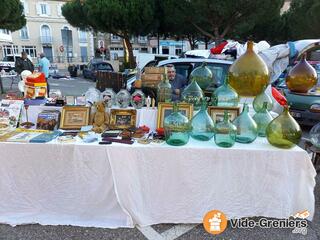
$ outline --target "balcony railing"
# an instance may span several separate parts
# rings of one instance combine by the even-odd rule
[[[52,44],[53,40],[52,36],[40,36],[40,40],[41,44]]]

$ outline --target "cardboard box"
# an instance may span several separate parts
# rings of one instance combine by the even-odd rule
[[[165,68],[163,67],[145,67],[145,74],[164,74],[165,72]]]

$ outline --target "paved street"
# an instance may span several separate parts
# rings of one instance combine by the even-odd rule
[[[43,226],[36,224],[32,225],[31,224],[13,227],[5,224],[0,225],[0,240],[96,240],[113,239],[122,240],[126,239],[171,240],[186,240],[209,239],[213,239],[214,237],[205,232],[201,224],[187,225],[162,224],[149,227],[129,229],[114,229],[88,228],[68,226]],[[315,193],[316,199],[316,211],[313,222],[309,222],[308,233],[306,236],[299,234],[293,234],[291,229],[263,229],[259,228],[249,229],[232,229],[229,224],[227,230],[216,239],[260,239],[290,239],[299,240],[306,239],[315,240],[320,239],[320,175],[318,175],[316,180],[317,182]],[[95,86],[94,82],[86,80],[82,78],[75,78],[70,80],[56,79],[50,79],[49,81],[52,89],[57,88],[61,89],[63,95],[81,95],[91,86]],[[17,91],[17,86],[15,83],[12,90],[10,90],[11,83],[8,79],[4,79],[4,87],[6,91]],[[307,137],[307,130],[303,133]]]

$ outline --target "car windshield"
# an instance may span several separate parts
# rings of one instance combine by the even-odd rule
[[[101,63],[97,64],[97,70],[105,70],[112,71],[112,68],[110,64],[104,63]]]
[[[14,56],[5,56],[3,59],[3,61],[8,62],[14,62],[15,60],[14,61]]]

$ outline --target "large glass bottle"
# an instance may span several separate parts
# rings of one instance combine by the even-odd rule
[[[116,101],[117,105],[121,108],[127,108],[129,106],[131,97],[130,93],[125,89],[121,89],[117,94],[116,97]]]
[[[136,89],[134,93],[131,96],[131,104],[134,108],[139,109],[141,109],[145,104],[145,96],[143,92],[139,89]]]
[[[215,78],[214,78],[212,73],[210,69],[207,67],[207,63],[205,62],[203,62],[201,66],[195,68],[190,74],[190,81],[195,80],[202,90],[204,91],[211,85],[217,84],[215,82]]]
[[[291,148],[298,144],[301,138],[302,134],[302,133],[301,129],[299,125],[291,115],[290,115],[288,106],[284,106],[284,108],[283,112],[268,125],[266,130],[266,134],[268,142],[272,145],[276,147],[283,148]]]
[[[304,54],[302,59],[289,71],[289,73],[286,78],[286,84],[289,89],[294,92],[302,93],[306,93],[317,84],[317,73],[315,69],[308,63],[306,59],[306,55]]]
[[[215,129],[214,141],[218,146],[227,148],[233,146],[235,142],[237,129],[236,126],[231,123],[229,119],[229,114],[227,110],[226,109],[224,113],[224,117],[223,121],[217,123]]]
[[[237,93],[228,83],[228,79],[226,78],[223,84],[215,90],[212,94],[211,101],[213,106],[218,106],[233,107],[237,107],[239,102],[238,94]]]
[[[258,112],[263,108],[264,102],[267,102],[267,111],[271,111],[273,107],[273,102],[271,97],[267,94],[266,93],[266,87],[260,94],[255,97],[253,103],[253,107],[256,113],[257,112]]]
[[[268,102],[264,102],[262,107],[253,117],[253,118],[257,125],[258,131],[258,136],[263,137],[267,136],[266,135],[266,129],[269,124],[273,119],[273,118],[267,109],[268,107]]]
[[[163,74],[163,78],[165,78],[158,84],[157,95],[157,101],[160,102],[171,102],[172,98],[172,93],[171,84],[169,83],[169,79],[167,78],[167,74]]]
[[[194,77],[191,81],[191,82],[183,91],[181,95],[181,100],[185,102],[193,104],[194,110],[199,110],[201,106],[201,104],[200,100],[204,97],[203,92],[199,85],[198,84],[195,80],[195,78]]]
[[[267,66],[261,57],[254,52],[253,47],[253,42],[248,40],[247,45],[247,51],[242,55],[233,63],[229,69],[229,83],[235,90],[240,96],[246,97],[251,97],[256,96],[262,92],[264,88],[268,85],[269,81],[269,72]]]
[[[168,116],[164,119],[164,123],[165,139],[167,144],[175,146],[181,146],[187,144],[189,140],[190,124],[188,118],[180,113],[178,108],[178,104],[174,102],[173,108],[173,112]]]
[[[197,140],[203,141],[207,141],[211,139],[214,135],[214,123],[207,111],[207,103],[204,98],[201,101],[201,108],[199,112],[192,118],[191,123],[192,130],[191,131],[191,137]]]
[[[257,124],[249,114],[249,107],[247,103],[244,103],[243,107],[243,111],[241,113],[233,122],[233,123],[237,128],[237,130],[236,141],[242,143],[250,143],[254,141],[257,137],[258,133]]]

